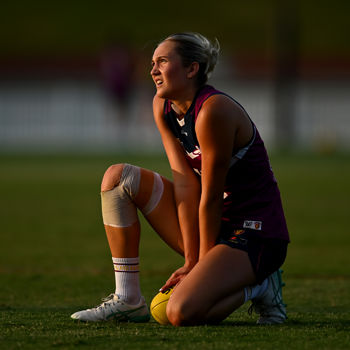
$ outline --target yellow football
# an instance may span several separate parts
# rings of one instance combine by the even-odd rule
[[[167,317],[166,313],[166,309],[169,298],[173,291],[173,287],[172,287],[163,292],[159,292],[153,299],[150,306],[150,310],[153,317],[157,322],[163,325],[165,325],[170,323]]]

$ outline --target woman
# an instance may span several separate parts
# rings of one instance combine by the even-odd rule
[[[214,45],[201,35],[194,33],[181,33],[169,36],[157,46],[153,54],[151,75],[157,90],[153,103],[154,116],[173,174],[173,182],[151,171],[126,164],[113,165],[105,173],[101,187],[103,218],[115,268],[116,290],[100,306],[73,314],[72,318],[87,321],[96,321],[112,319],[140,322],[149,320],[148,309],[140,291],[138,276],[140,226],[135,208],[139,208],[161,238],[171,247],[186,258],[184,265],[172,274],[161,290],[177,285],[167,305],[167,317],[173,325],[194,325],[221,321],[248,300],[252,300],[252,307],[260,316],[258,323],[264,324],[281,323],[287,318],[281,292],[282,283],[279,269],[285,259],[289,239],[278,188],[272,173],[263,143],[256,128],[243,108],[236,101],[206,84],[210,72],[214,69],[219,51],[218,42]]]

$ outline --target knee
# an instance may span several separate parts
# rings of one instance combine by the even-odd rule
[[[202,318],[199,312],[198,312],[192,307],[185,302],[169,302],[166,310],[168,319],[171,324],[175,326],[184,326],[197,325],[203,323],[203,316]]]
[[[111,190],[112,189],[119,184],[120,179],[123,171],[124,165],[123,163],[119,164],[115,164],[110,166],[105,172],[102,181],[101,186],[101,190],[102,192]]]

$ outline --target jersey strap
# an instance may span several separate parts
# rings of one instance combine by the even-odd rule
[[[248,151],[254,142],[256,137],[256,128],[254,124],[252,124],[253,128],[253,136],[249,144],[242,148],[232,156],[229,166],[230,169],[236,162],[244,157],[244,156]]]
[[[233,154],[230,162],[229,167],[230,168],[238,161],[243,158],[250,148],[254,142],[256,137],[256,128],[254,124],[251,120],[248,114],[242,105],[229,95],[218,90],[207,84],[198,94],[197,92],[195,107],[195,121],[197,120],[198,114],[204,102],[210,97],[216,95],[223,95],[227,97],[235,103],[242,109],[249,119],[252,125],[253,129],[253,135],[250,141],[247,145],[240,149],[234,154]]]

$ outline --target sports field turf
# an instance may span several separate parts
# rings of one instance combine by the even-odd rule
[[[101,221],[99,189],[100,180],[106,167],[113,163],[126,161],[156,170],[165,175],[170,175],[164,156],[107,155],[103,156],[0,156],[0,216],[1,220],[0,271],[0,349],[236,349],[350,349],[350,236],[349,231],[350,155],[321,155],[292,154],[271,156],[272,165],[279,182],[292,240],[284,270],[284,300],[288,304],[289,320],[282,326],[257,326],[254,318],[246,313],[248,305],[233,314],[220,325],[182,328],[158,325],[154,320],[146,324],[118,324],[114,323],[84,324],[70,320],[70,313],[83,308],[94,306],[114,289],[113,269]],[[143,222],[141,257],[141,283],[145,299],[149,302],[164,281],[182,261],[161,242],[147,224]]]

